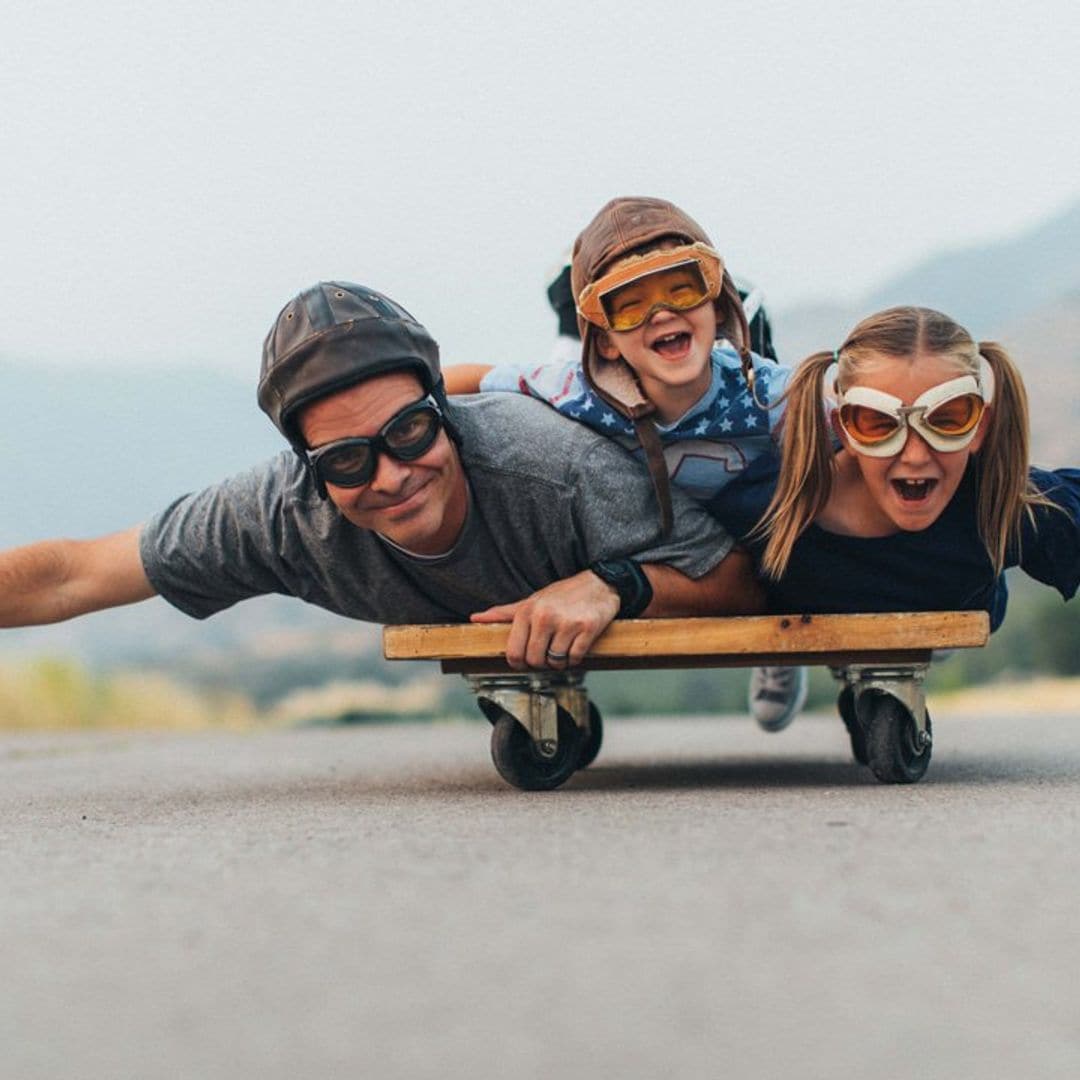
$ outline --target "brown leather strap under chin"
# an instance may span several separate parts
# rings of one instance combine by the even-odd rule
[[[662,537],[666,539],[670,535],[673,525],[673,512],[671,499],[670,482],[662,445],[654,423],[650,418],[641,417],[633,420],[634,427],[641,445],[645,453],[646,463],[652,481],[660,512]]]

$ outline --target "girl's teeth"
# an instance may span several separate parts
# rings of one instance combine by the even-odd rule
[[[932,481],[925,479],[923,480],[896,480],[895,484],[901,497],[906,500],[916,500],[924,498],[928,494]]]

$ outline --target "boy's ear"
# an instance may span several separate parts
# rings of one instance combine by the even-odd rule
[[[595,341],[598,353],[606,360],[613,361],[619,358],[621,354],[618,348],[612,340],[608,332],[604,330],[597,330],[595,337]]]

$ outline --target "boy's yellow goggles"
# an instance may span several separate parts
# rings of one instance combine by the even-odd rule
[[[677,311],[689,310],[719,296],[723,279],[723,262],[718,253],[706,244],[698,242],[667,249],[654,250],[622,261],[612,270],[583,289],[578,299],[577,308],[583,318],[602,329],[621,332],[633,330],[645,323],[655,311],[662,308]]]

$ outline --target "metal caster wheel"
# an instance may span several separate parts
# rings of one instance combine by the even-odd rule
[[[859,713],[864,725],[868,764],[875,776],[884,783],[915,783],[924,776],[930,761],[932,744],[930,716],[926,714],[926,731],[921,738],[912,715],[902,702],[887,694],[872,693],[862,695],[859,701]]]
[[[588,712],[589,720],[587,733],[582,741],[577,768],[582,769],[587,767],[594,762],[601,749],[603,738],[603,721],[600,712],[593,703],[589,701]]]
[[[522,790],[533,791],[553,790],[565,783],[578,767],[581,739],[572,717],[562,708],[557,709],[558,743],[553,756],[546,756],[514,716],[496,706],[498,715],[493,718],[488,709],[483,709],[493,723],[491,742],[491,756],[497,771],[509,784]]]
[[[839,695],[837,702],[838,710],[848,733],[853,757],[856,762],[861,765],[869,765],[867,753],[865,733],[859,721],[856,710],[854,688],[850,685],[845,685]]]

